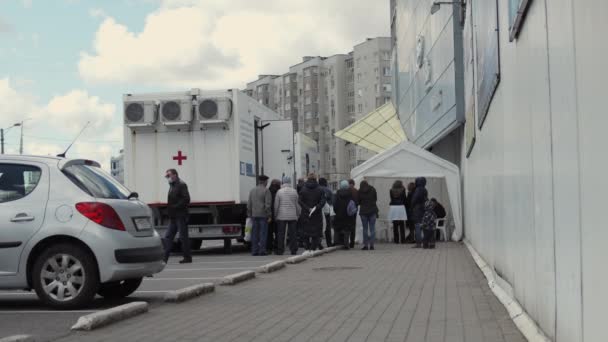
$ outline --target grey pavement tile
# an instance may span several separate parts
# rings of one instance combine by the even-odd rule
[[[165,341],[180,339],[187,341],[402,341],[444,341],[448,342],[497,340],[518,342],[521,336],[511,320],[507,320],[488,288],[483,277],[465,248],[461,244],[441,243],[436,251],[421,251],[389,245],[378,245],[376,253],[363,253],[359,251],[341,251],[292,266],[279,273],[264,275],[255,281],[227,289],[219,289],[214,295],[177,305],[163,305],[140,317],[114,325],[111,329],[103,329],[82,335],[73,334],[60,341],[126,340]],[[356,266],[362,269],[343,271],[318,271],[321,266]]]

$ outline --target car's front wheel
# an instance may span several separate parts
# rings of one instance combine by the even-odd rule
[[[35,260],[32,274],[33,286],[38,296],[45,304],[57,309],[74,309],[83,307],[91,303],[99,286],[99,278],[94,257],[86,250],[78,245],[66,244],[62,243],[48,247]]]
[[[143,278],[136,278],[134,279],[129,279],[101,284],[98,291],[98,294],[103,297],[109,299],[118,299],[126,297],[130,295],[138,289],[142,282]]]

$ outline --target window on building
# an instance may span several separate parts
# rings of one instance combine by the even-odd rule
[[[389,67],[383,67],[383,75],[386,76],[391,76],[391,68]]]
[[[391,101],[391,97],[386,97],[385,96],[384,101],[385,104]]]
[[[374,87],[376,93],[378,93],[380,89],[379,86],[380,85],[376,83]]]
[[[290,95],[290,90],[286,90],[285,95],[287,97],[291,96]]]
[[[336,158],[332,158],[332,166],[335,167],[336,165]]]
[[[361,81],[362,77],[362,75],[363,74],[359,73],[357,75],[357,80],[360,81]]]
[[[363,104],[358,104],[358,113],[362,113],[363,111]]]
[[[388,92],[392,91],[392,85],[389,83],[385,83],[387,84],[383,84],[383,91]]]
[[[307,77],[311,75],[310,69],[305,69],[304,72],[304,76]]]
[[[383,51],[382,54],[383,60],[387,61],[391,60],[391,52],[389,51]]]
[[[305,99],[305,105],[310,105],[312,102],[312,100],[310,96],[306,96]]]
[[[307,91],[311,90],[311,86],[310,83],[307,82],[305,85],[305,90]]]

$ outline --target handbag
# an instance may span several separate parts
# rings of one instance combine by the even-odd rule
[[[355,216],[357,213],[357,207],[356,203],[352,200],[350,200],[347,207],[347,215],[353,217],[351,216]]]
[[[251,218],[247,218],[246,220],[245,227],[244,241],[249,242],[251,241],[251,234],[252,230],[253,222]]]

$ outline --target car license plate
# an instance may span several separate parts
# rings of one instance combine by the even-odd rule
[[[144,230],[148,230],[152,229],[152,226],[149,218],[134,218],[134,222],[135,224],[136,230],[140,231]]]

